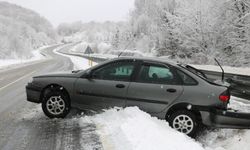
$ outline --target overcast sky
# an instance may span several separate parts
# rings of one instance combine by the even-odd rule
[[[115,21],[126,20],[128,16],[129,11],[133,8],[134,4],[134,0],[1,0],[3,1],[7,1],[11,3],[14,3],[33,10],[37,12],[46,18],[55,26],[61,23],[65,22],[84,21],[82,22],[97,21],[104,21],[108,20]]]

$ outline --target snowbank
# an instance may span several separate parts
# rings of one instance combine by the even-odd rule
[[[89,60],[82,57],[75,56],[63,54],[58,52],[58,50],[62,48],[63,47],[60,47],[52,51],[55,53],[62,56],[70,58],[71,61],[74,65],[74,70],[84,70],[88,68],[97,64],[98,63],[92,62],[92,65],[91,62]]]
[[[36,61],[41,60],[47,58],[41,54],[40,51],[48,46],[44,46],[36,50],[32,51],[32,55],[34,56],[29,59],[2,59],[4,60],[0,59],[0,69],[5,68],[6,68],[10,67],[14,65],[18,65],[27,63]]]
[[[88,121],[94,122],[97,126],[97,131],[100,136],[104,149],[120,150],[183,150],[188,148],[190,150],[202,150],[203,148],[200,144],[196,142],[192,139],[185,135],[174,130],[170,127],[166,121],[162,120],[152,117],[148,114],[140,110],[136,107],[130,107],[123,109],[110,109],[105,111],[104,113],[98,114],[92,117],[84,117],[80,119],[83,125]]]
[[[92,116],[87,116],[83,117],[79,120],[82,127],[84,127],[87,122],[96,124],[97,128],[97,132],[99,135],[102,143],[105,150],[174,150],[200,150],[204,149],[209,150],[235,150],[241,148],[241,150],[249,150],[250,145],[249,141],[250,137],[250,130],[228,129],[223,129],[209,130],[204,132],[204,134],[195,141],[187,136],[172,129],[165,120],[160,120],[140,110],[136,107],[129,107],[124,109],[116,108],[106,110],[103,113]],[[229,107],[240,110],[246,112],[250,112],[250,102],[246,100],[234,97],[232,97],[231,102]]]

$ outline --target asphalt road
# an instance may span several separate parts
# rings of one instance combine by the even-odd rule
[[[95,131],[96,128],[94,124],[87,123],[79,125],[80,116],[78,115],[78,111],[74,110],[71,113],[66,119],[50,119],[45,116],[42,111],[40,105],[28,102],[26,100],[25,86],[29,80],[31,80],[32,76],[54,72],[68,71],[73,69],[73,65],[68,58],[55,54],[51,51],[61,46],[52,46],[43,50],[43,54],[47,56],[49,59],[44,60],[22,66],[17,66],[10,69],[0,70],[0,150],[73,150],[77,149],[89,150],[102,149],[102,145],[99,141],[99,138]],[[64,47],[68,49],[71,45]]]

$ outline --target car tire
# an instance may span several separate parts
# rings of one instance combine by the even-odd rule
[[[50,118],[63,118],[67,116],[71,109],[69,99],[66,95],[59,91],[53,91],[49,92],[45,95],[43,100],[42,103],[42,107],[44,114]]]
[[[168,120],[169,124],[172,128],[177,130],[191,137],[195,137],[198,131],[199,126],[199,122],[198,124],[195,114],[190,111],[186,110],[179,110],[170,115],[170,116]]]

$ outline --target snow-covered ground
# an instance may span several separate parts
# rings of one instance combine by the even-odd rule
[[[98,129],[98,134],[100,135],[101,141],[105,150],[149,150],[183,150],[187,148],[187,146],[189,150],[201,150],[203,149],[201,144],[181,133],[176,131],[170,127],[166,121],[162,120],[152,117],[148,114],[140,110],[136,107],[127,107],[129,108],[120,109],[116,108],[107,110],[104,113],[98,114],[92,117],[85,117],[81,118],[80,122],[84,123],[90,120],[96,124]]]
[[[111,48],[111,44],[105,43],[106,42],[101,42],[97,44],[98,43],[91,43],[83,41],[84,42],[81,42],[77,44],[73,47],[72,46],[71,52],[73,52],[84,53],[87,47],[90,46],[92,48],[93,48],[97,49],[99,53],[102,53],[110,49]],[[94,52],[96,52],[95,50]]]
[[[239,150],[249,150],[250,144],[250,130],[234,129],[224,129],[208,130],[195,140],[181,133],[170,128],[167,122],[151,116],[147,113],[140,110],[136,107],[128,107],[126,108],[114,108],[105,110],[105,112],[89,116],[83,114],[79,116],[78,115],[72,118],[64,119],[66,121],[72,122],[72,120],[79,122],[80,127],[84,132],[87,124],[95,124],[97,129],[90,132],[97,132],[104,150]],[[230,107],[232,107],[250,113],[250,102],[246,100],[232,97]],[[29,109],[23,114],[21,119],[33,120],[39,116],[43,115],[43,113],[40,105],[38,105],[33,109]],[[81,138],[86,138],[86,133],[82,132]],[[89,143],[81,143],[85,146]],[[87,150],[92,150],[91,148],[87,148]]]
[[[48,46],[44,46],[36,50],[32,51],[33,57],[29,59],[3,59],[5,60],[0,59],[0,69],[11,67],[17,65],[25,64],[28,63],[40,60],[47,58],[45,57],[39,52],[43,49],[47,47]]]
[[[82,57],[75,56],[63,54],[57,51],[62,48],[60,47],[58,48],[53,50],[53,52],[59,55],[70,58],[70,59],[74,66],[74,70],[83,70],[95,65],[97,64],[94,62],[89,61],[89,60]]]
[[[97,114],[93,116],[84,116],[79,120],[80,124],[84,124],[87,122],[95,123],[97,127],[97,132],[99,135],[102,143],[105,150],[167,150],[182,150],[186,149],[191,150],[236,150],[240,148],[242,150],[249,150],[250,144],[249,142],[250,138],[250,130],[228,129],[219,129],[211,131],[205,131],[196,141],[183,134],[176,131],[171,128],[165,120],[160,120],[140,110],[136,107],[128,107],[123,109],[119,108],[115,108],[107,110],[101,114]],[[247,103],[239,102],[239,101],[245,101],[245,100],[232,97],[230,107],[241,109],[245,111],[250,112],[250,103],[246,101]]]
[[[106,42],[101,42],[98,44],[85,42],[81,42],[77,44],[70,49],[70,53],[75,54],[87,56],[94,57],[98,58],[107,59],[117,58],[119,54],[121,56],[126,56],[143,57],[152,57],[155,56],[151,53],[144,53],[138,50],[120,49],[116,50],[112,50],[111,47],[112,47],[111,44],[105,43]],[[98,49],[98,52],[94,51],[94,53],[92,54],[84,54],[85,51],[88,46],[89,46],[94,49]]]

